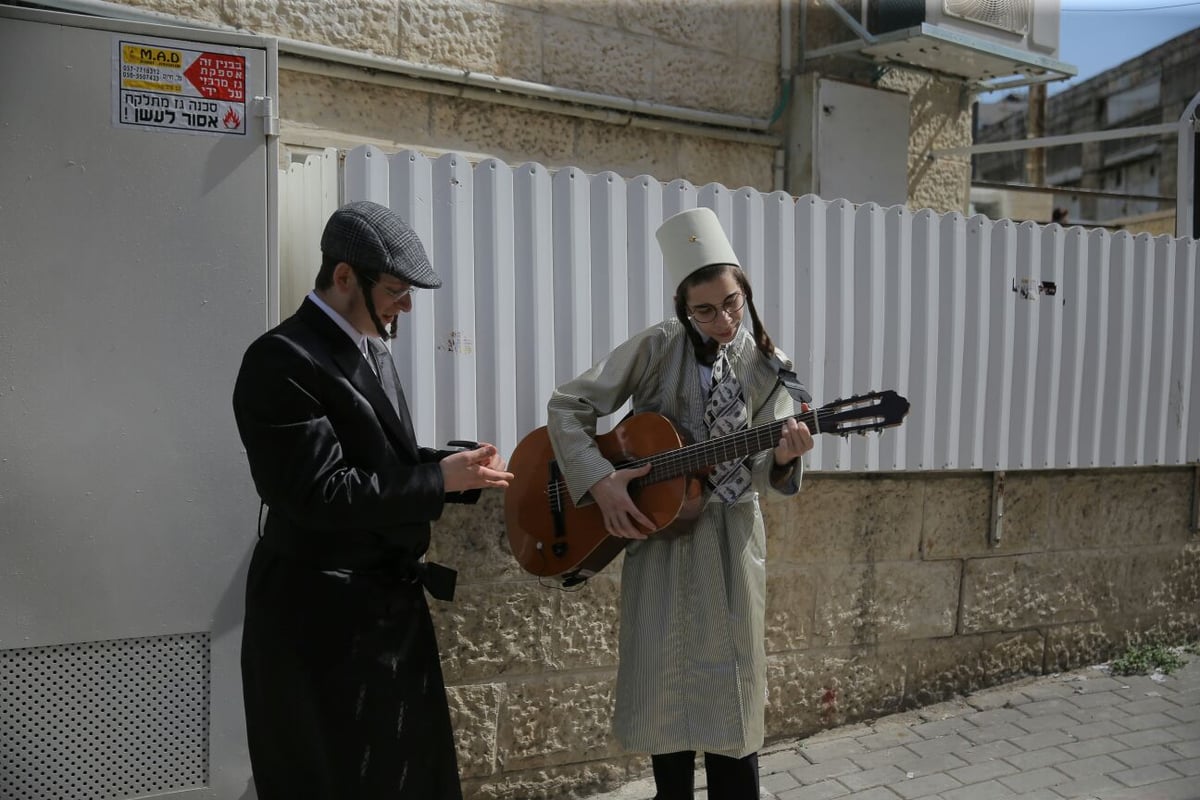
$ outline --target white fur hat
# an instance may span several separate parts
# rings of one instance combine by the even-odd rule
[[[681,212],[667,219],[655,232],[663,254],[664,280],[671,290],[676,289],[685,278],[698,269],[715,264],[731,264],[740,267],[740,263],[715,213],[707,208],[697,208]]]

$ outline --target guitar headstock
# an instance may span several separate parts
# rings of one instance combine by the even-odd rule
[[[892,390],[885,390],[832,401],[813,412],[815,419],[809,426],[814,432],[835,434],[844,436],[854,433],[862,434],[900,425],[910,408],[909,401]]]

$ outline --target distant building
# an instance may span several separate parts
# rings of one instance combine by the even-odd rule
[[[1177,142],[1173,133],[1155,136],[1060,146],[1046,149],[1046,183],[1064,189],[1054,194],[1046,209],[1065,207],[1071,224],[1100,224],[1161,232],[1173,230],[1176,185]],[[1196,28],[1090,79],[1047,98],[1043,136],[1053,136],[1176,122],[1200,88],[1200,28]],[[999,104],[981,104],[976,115],[975,144],[1026,139],[1028,107],[1024,97],[1006,99]],[[1025,149],[973,156],[973,183],[1027,184]],[[1071,193],[1071,187],[1109,192],[1117,196]],[[1159,230],[1154,226],[1157,217],[1170,218],[1170,225]]]

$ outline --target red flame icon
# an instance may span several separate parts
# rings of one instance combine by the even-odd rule
[[[224,126],[228,129],[238,129],[241,125],[241,118],[231,107],[227,112],[223,119]]]

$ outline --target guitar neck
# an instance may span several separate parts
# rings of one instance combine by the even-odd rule
[[[787,418],[776,420],[719,437],[654,455],[623,466],[633,468],[649,464],[654,466],[647,477],[635,480],[634,485],[645,485],[696,473],[723,462],[741,459],[774,447],[778,442]],[[790,417],[807,425],[811,431],[820,432],[815,411],[807,411]]]

